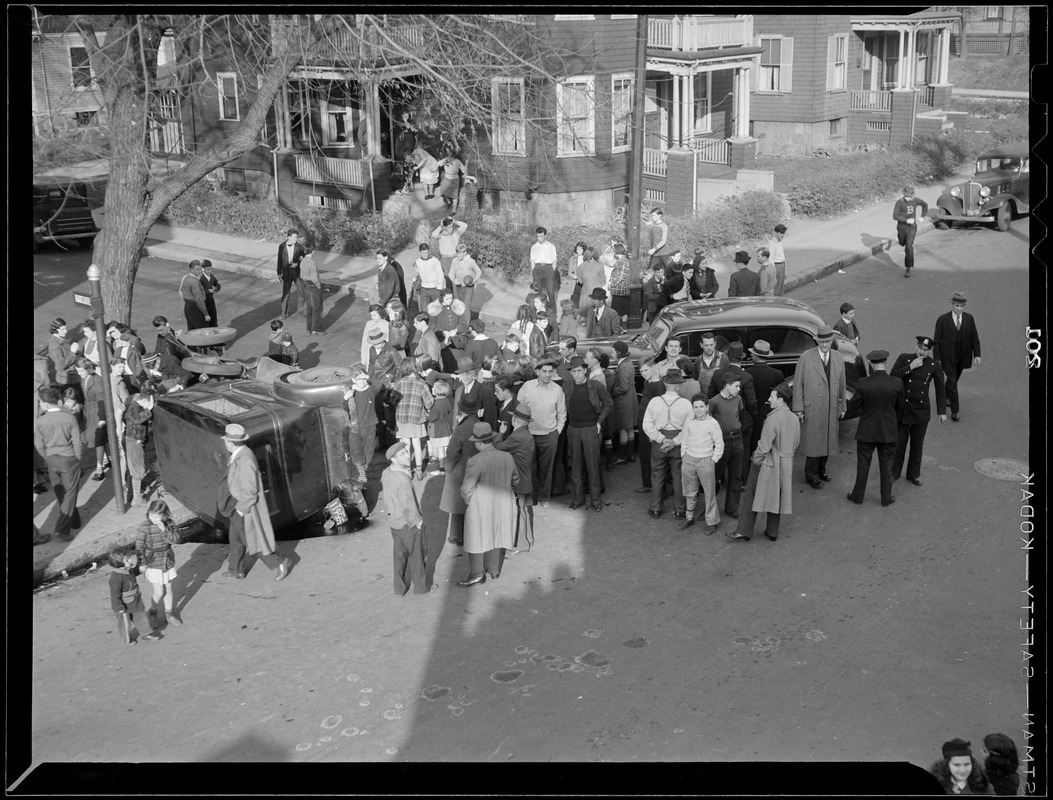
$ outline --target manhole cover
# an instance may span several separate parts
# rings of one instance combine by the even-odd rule
[[[978,460],[974,465],[975,470],[981,474],[999,480],[1020,482],[1030,474],[1028,464],[1017,460],[1004,458],[991,458]]]

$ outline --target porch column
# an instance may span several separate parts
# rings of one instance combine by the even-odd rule
[[[949,83],[949,75],[950,37],[950,27],[944,27],[940,33],[939,82],[943,84]]]
[[[364,85],[364,103],[366,130],[366,157],[372,159],[380,158],[381,154],[379,83],[374,80],[368,80]]]
[[[291,120],[288,81],[284,81],[279,94],[280,101],[276,107],[278,113],[278,117],[276,126],[279,132],[279,146],[283,148],[291,148],[292,142]]]
[[[694,86],[695,74],[693,68],[685,79],[686,83],[686,116],[687,120],[685,138],[689,144],[692,140],[693,142],[695,125],[694,106],[695,105]]]
[[[672,140],[669,147],[678,147],[682,144],[681,111],[680,105],[681,101],[680,88],[681,77],[676,74],[672,74],[672,89],[673,93],[672,102]]]
[[[750,102],[750,79],[749,68],[738,66],[733,83],[734,94],[733,98],[735,117],[734,135],[738,138],[747,138],[749,134]]]
[[[898,54],[899,56],[897,64],[896,89],[903,89],[905,84],[905,69],[906,51],[905,31],[901,29],[899,31]]]

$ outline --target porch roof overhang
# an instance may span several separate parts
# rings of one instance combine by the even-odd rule
[[[348,80],[362,81],[373,80],[379,82],[401,78],[420,73],[420,69],[412,64],[390,65],[378,68],[360,68],[352,69],[344,67],[329,65],[300,65],[290,71],[289,78],[302,79],[341,81]]]
[[[961,25],[962,14],[953,13],[951,14],[934,14],[900,15],[893,16],[879,15],[851,18],[851,31],[890,31],[944,28]]]
[[[699,51],[672,56],[666,51],[649,52],[646,63],[646,69],[681,75],[688,75],[737,68],[752,68],[756,66],[756,56],[763,52],[760,47],[736,48],[733,52],[717,50]]]

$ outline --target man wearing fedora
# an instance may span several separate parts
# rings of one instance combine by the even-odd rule
[[[643,430],[652,443],[650,449],[652,473],[651,478],[651,500],[648,514],[657,520],[661,515],[666,477],[671,473],[674,498],[674,519],[686,519],[686,502],[683,491],[681,468],[682,464],[681,449],[675,440],[681,433],[688,418],[692,416],[692,404],[678,394],[678,388],[684,379],[679,368],[669,368],[661,378],[665,388],[665,393],[650,400],[644,413]]]
[[[456,387],[453,404],[455,416],[458,412],[465,398],[470,398],[476,408],[481,409],[479,418],[496,428],[497,424],[497,404],[493,391],[476,379],[478,371],[471,355],[458,357],[455,375],[460,380],[460,385]]]
[[[747,251],[741,250],[734,255],[734,264],[742,265],[729,277],[728,297],[744,297],[760,295],[760,283],[758,274],[747,268],[751,257]]]
[[[773,542],[777,540],[782,517],[792,513],[792,480],[793,458],[800,441],[800,422],[789,408],[793,390],[785,380],[770,391],[766,403],[769,407],[757,444],[750,457],[751,469],[740,503],[740,512],[736,530],[724,534],[731,539],[749,541],[753,534],[757,513],[766,514],[764,535]]]
[[[567,445],[571,458],[571,471],[573,496],[570,508],[575,509],[585,505],[584,475],[587,475],[592,509],[598,512],[602,510],[600,461],[601,435],[602,425],[613,409],[613,402],[604,383],[588,379],[586,361],[580,357],[575,357],[570,364],[572,383],[563,387],[566,396],[567,422]]]
[[[898,422],[904,409],[904,390],[902,380],[886,373],[888,356],[888,351],[876,350],[867,354],[867,360],[872,363],[872,375],[861,379],[856,392],[848,404],[848,416],[859,416],[856,438],[857,466],[855,484],[847,499],[858,505],[862,505],[874,449],[877,448],[880,481],[881,505],[885,508],[896,501],[892,493],[892,465],[898,437]]]
[[[390,463],[384,470],[381,476],[382,490],[393,541],[394,591],[396,595],[403,596],[409,591],[411,583],[415,594],[427,594],[432,588],[427,578],[423,518],[420,511],[419,501],[413,490],[411,476],[411,452],[405,442],[398,442],[386,450],[386,456]]]
[[[797,363],[794,375],[792,409],[802,424],[802,447],[805,457],[805,481],[814,489],[823,489],[823,483],[832,480],[825,469],[829,455],[837,452],[839,420],[844,417],[847,408],[845,372],[842,358],[832,356],[833,329],[823,324],[817,334],[818,346],[803,353]]]
[[[514,546],[510,553],[530,550],[534,543],[533,526],[533,476],[535,443],[528,427],[531,417],[530,408],[524,403],[518,402],[513,396],[511,416],[512,430],[505,439],[494,443],[495,449],[508,453],[512,456],[516,466],[517,482],[515,492],[517,511],[517,517]]]
[[[745,369],[745,373],[751,378],[757,405],[747,448],[745,452],[751,455],[755,450],[766,418],[772,406],[768,401],[773,390],[785,380],[783,374],[767,362],[773,355],[769,342],[758,338],[748,350],[753,360],[753,365]]]
[[[905,399],[904,409],[898,420],[898,439],[896,453],[892,463],[892,476],[894,481],[900,477],[909,441],[910,449],[906,473],[907,479],[916,486],[921,486],[921,469],[924,441],[931,414],[929,387],[930,382],[935,383],[936,404],[939,424],[946,420],[946,394],[944,373],[941,367],[932,357],[933,339],[918,335],[915,353],[903,353],[897,357],[890,374],[902,380],[904,385]]]
[[[282,581],[287,575],[292,561],[277,555],[274,534],[265,497],[263,485],[256,457],[247,445],[249,438],[243,426],[235,423],[226,425],[222,438],[229,455],[227,481],[229,492],[235,503],[234,511],[230,516],[228,570],[223,575],[240,579],[245,577],[245,552],[259,555],[261,561],[271,569],[277,571],[275,581]]]
[[[464,549],[469,554],[470,574],[466,579],[458,582],[458,586],[467,587],[484,583],[488,573],[493,580],[500,576],[506,549],[513,549],[515,542],[516,517],[515,492],[518,482],[517,468],[513,457],[508,453],[495,449],[493,429],[486,422],[476,422],[470,440],[478,451],[468,461],[460,487],[460,493],[466,508],[464,519]]]
[[[951,300],[952,310],[938,317],[933,336],[936,349],[936,358],[940,363],[945,374],[947,400],[950,406],[952,420],[956,421],[960,420],[960,408],[958,388],[958,382],[963,371],[970,368],[979,368],[981,362],[979,338],[973,315],[965,311],[967,299],[963,292],[955,292]]]
[[[592,339],[599,338],[609,338],[622,334],[618,313],[606,305],[607,293],[602,287],[595,287],[589,296],[592,301],[593,307],[589,310],[586,320],[586,338]]]

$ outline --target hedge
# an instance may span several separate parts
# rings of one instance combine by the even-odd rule
[[[213,189],[207,181],[200,181],[192,186],[171,204],[163,215],[163,219],[172,224],[248,238],[273,238],[280,235],[290,227],[297,227],[297,223],[281,208],[273,197],[261,198],[239,195],[222,187]]]

